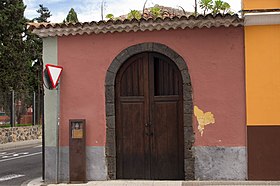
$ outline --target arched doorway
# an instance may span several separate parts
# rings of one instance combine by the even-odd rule
[[[182,80],[180,72],[176,66],[170,59],[163,55],[152,52],[145,52],[133,56],[124,63],[117,74],[115,87],[116,93],[116,147],[117,179],[140,179],[163,180],[184,180],[184,146],[183,140],[184,136],[183,117],[183,107]]]
[[[125,49],[118,54],[112,62],[108,69],[106,74],[105,87],[106,121],[106,151],[105,151],[107,166],[108,175],[108,179],[117,179],[117,165],[116,132],[116,92],[115,88],[116,78],[122,66],[126,64],[127,60],[136,55],[142,53],[156,53],[161,54],[170,60],[178,69],[182,79],[183,113],[183,153],[184,180],[193,180],[195,176],[194,175],[194,156],[192,150],[192,145],[194,142],[194,134],[192,124],[193,105],[192,100],[192,93],[191,82],[186,63],[183,58],[179,55],[173,50],[165,45],[157,43],[143,43],[131,46]]]

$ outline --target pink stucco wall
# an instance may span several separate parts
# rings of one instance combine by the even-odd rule
[[[61,101],[61,123],[60,139],[62,146],[68,146],[68,123],[69,119],[85,118],[87,121],[87,146],[104,146],[106,138],[105,91],[104,87],[106,72],[113,59],[124,49],[132,45],[147,42],[156,42],[166,45],[174,50],[183,57],[187,64],[191,78],[193,91],[194,104],[205,112],[213,112],[215,119],[215,124],[206,125],[203,136],[201,136],[197,129],[197,122],[195,116],[193,124],[196,133],[195,146],[245,146],[245,98],[243,36],[243,28],[229,28],[219,27],[221,28],[201,29],[195,28],[195,29],[143,32],[138,32],[74,36],[64,36],[58,38],[58,63],[64,67],[61,83],[61,91],[60,95]]]

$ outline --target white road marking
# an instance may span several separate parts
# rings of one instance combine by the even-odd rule
[[[7,152],[3,155],[5,156],[9,156],[14,154],[16,152],[8,153]],[[2,156],[1,154],[0,156]]]
[[[18,174],[19,175],[15,174],[10,174],[12,175],[8,175],[1,177],[0,178],[0,182],[1,182],[13,179],[21,177],[24,177],[26,175],[22,175]]]
[[[42,145],[37,145],[39,146],[32,147],[35,148],[42,147]]]
[[[1,160],[0,161],[1,162],[3,162],[7,161],[21,158],[28,157],[36,155],[42,154],[42,152],[39,152],[31,154],[15,157],[7,159]],[[3,157],[2,156],[2,158],[3,158]]]
[[[6,151],[4,155],[1,155],[0,153],[0,158],[4,159],[5,158],[14,157],[24,155],[29,154],[29,152],[24,152],[18,153],[12,152],[14,153],[7,153]]]

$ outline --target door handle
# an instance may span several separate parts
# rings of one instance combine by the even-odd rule
[[[153,132],[150,132],[151,128],[150,128],[152,124],[150,123],[152,122],[149,122],[145,124],[146,129],[144,130],[146,130],[145,135],[148,136],[153,136]]]
[[[153,132],[148,133],[150,132],[146,132],[146,134],[145,132],[146,136],[153,136]]]
[[[148,136],[149,136],[149,123],[145,123],[145,130],[144,128],[145,132],[145,135]]]
[[[145,127],[150,127],[152,125],[150,121],[149,123],[147,123],[146,122]]]

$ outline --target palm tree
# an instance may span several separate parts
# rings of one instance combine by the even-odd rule
[[[214,3],[212,10],[213,15],[214,14],[216,14],[220,13],[221,9],[222,11],[223,3],[225,3],[221,0],[216,0]]]
[[[223,14],[228,13],[230,13],[230,7],[231,9],[230,5],[226,2],[223,2],[221,9],[223,12]]]
[[[205,9],[202,11],[204,11],[204,15],[205,15],[207,11],[212,9],[213,7],[213,1],[211,0],[200,0],[199,5],[201,9]]]

